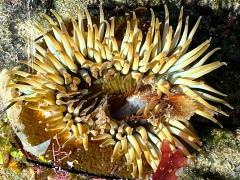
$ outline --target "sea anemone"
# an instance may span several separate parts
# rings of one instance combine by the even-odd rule
[[[184,155],[190,158],[190,154],[184,145],[188,144],[193,148],[200,151],[201,142],[189,120],[195,113],[221,125],[213,116],[218,113],[228,116],[225,112],[212,105],[208,101],[220,103],[232,108],[227,102],[213,95],[226,96],[198,79],[227,63],[218,61],[203,65],[206,61],[219,47],[212,50],[203,56],[209,47],[211,39],[205,41],[194,49],[187,51],[200,22],[201,16],[190,31],[187,17],[183,25],[183,7],[181,10],[175,32],[169,24],[169,11],[165,4],[165,18],[164,23],[160,22],[151,8],[151,19],[149,29],[145,32],[139,28],[139,20],[133,11],[131,20],[127,20],[125,34],[121,37],[115,34],[115,18],[105,19],[102,6],[100,5],[100,18],[92,18],[89,11],[85,8],[86,22],[84,16],[79,12],[77,21],[69,12],[70,22],[64,21],[57,12],[51,10],[57,21],[46,15],[44,16],[50,24],[52,31],[46,31],[39,22],[35,24],[35,28],[42,33],[42,40],[36,41],[34,45],[35,49],[32,54],[33,60],[20,61],[29,67],[31,71],[13,69],[9,71],[15,78],[8,84],[8,88],[16,90],[15,97],[9,101],[19,103],[25,113],[34,118],[39,117],[38,121],[45,126],[44,131],[49,132],[63,139],[62,147],[66,147],[71,144],[75,144],[87,151],[91,150],[89,144],[97,143],[100,150],[92,149],[93,154],[102,153],[101,149],[110,148],[112,153],[107,155],[113,165],[118,159],[123,159],[122,164],[126,165],[132,177],[144,178],[156,170],[161,158],[160,148],[163,141],[168,139],[173,150],[178,147],[182,147]],[[147,166],[151,166],[151,172],[145,170]],[[99,23],[95,23],[95,19],[99,19]],[[19,116],[25,116],[22,112]]]

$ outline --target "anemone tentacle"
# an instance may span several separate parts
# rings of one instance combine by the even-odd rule
[[[198,27],[201,17],[197,21],[193,28],[189,29],[188,16],[183,24],[183,7],[181,9],[176,29],[169,25],[169,11],[165,4],[165,20],[162,24],[151,9],[151,22],[146,34],[139,27],[135,11],[132,19],[127,21],[125,32],[121,40],[115,33],[115,18],[105,20],[102,5],[100,5],[100,14],[99,23],[95,23],[87,9],[85,9],[86,25],[82,13],[78,13],[78,21],[69,13],[72,28],[68,27],[57,12],[51,10],[57,21],[46,15],[44,16],[52,27],[52,31],[48,32],[37,22],[34,27],[42,33],[44,42],[35,42],[34,62],[26,61],[21,62],[34,69],[33,74],[18,70],[11,70],[12,74],[17,76],[16,82],[8,86],[17,89],[22,95],[10,101],[23,101],[26,107],[48,115],[40,123],[46,123],[45,131],[54,131],[59,137],[68,134],[63,147],[75,141],[79,142],[87,152],[89,141],[100,141],[100,149],[109,146],[113,147],[111,158],[112,163],[121,157],[125,157],[126,163],[132,170],[132,177],[144,177],[143,158],[152,168],[155,172],[161,158],[160,149],[163,140],[168,139],[171,143],[173,149],[183,145],[179,138],[196,150],[200,151],[201,142],[189,121],[190,117],[196,113],[222,126],[214,117],[215,113],[227,114],[211,104],[206,100],[221,103],[232,108],[227,102],[213,95],[226,96],[198,79],[227,63],[218,61],[203,65],[206,61],[219,47],[202,56],[209,49],[211,38],[205,41],[194,49],[188,51],[189,46]],[[192,157],[184,146],[183,152],[186,156]]]

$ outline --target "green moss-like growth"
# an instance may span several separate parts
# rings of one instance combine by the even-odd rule
[[[46,157],[45,157],[41,155],[37,157],[39,161],[40,162],[46,164],[50,164],[51,162],[51,161],[46,159]]]

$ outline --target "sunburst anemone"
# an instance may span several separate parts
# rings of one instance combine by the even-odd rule
[[[114,16],[108,20],[105,19],[102,6],[100,4],[100,14],[98,18],[93,19],[87,9],[78,14],[77,20],[69,13],[70,23],[66,23],[56,11],[51,11],[55,18],[44,15],[51,27],[51,31],[45,30],[40,23],[35,23],[35,28],[42,33],[42,39],[34,44],[33,61],[22,61],[31,71],[13,69],[9,71],[15,78],[7,86],[16,91],[17,95],[9,101],[16,102],[30,114],[41,117],[40,123],[45,125],[44,131],[49,132],[63,139],[62,147],[67,147],[72,143],[76,144],[85,151],[91,151],[94,158],[95,154],[103,153],[106,148],[110,149],[111,154],[105,154],[109,159],[111,165],[121,159],[122,165],[126,166],[129,174],[134,178],[144,178],[155,171],[161,159],[160,147],[163,140],[167,139],[171,144],[172,149],[182,147],[184,153],[188,158],[192,157],[185,146],[187,144],[200,152],[201,142],[189,120],[195,113],[221,125],[213,116],[216,114],[228,115],[220,109],[210,104],[209,101],[220,103],[232,108],[227,102],[217,96],[227,96],[198,79],[227,63],[218,61],[207,64],[205,62],[218,48],[205,53],[209,49],[211,38],[191,50],[188,50],[190,44],[200,22],[201,16],[190,31],[188,17],[183,24],[183,8],[181,8],[177,25],[174,32],[173,27],[169,25],[169,11],[165,4],[165,19],[163,23],[155,16],[154,11],[150,8],[151,16],[150,25],[146,32],[139,28],[139,20],[133,11],[131,20],[127,20],[125,32],[122,38],[114,32],[116,26]],[[89,144],[98,144],[98,149],[92,149]],[[95,163],[102,164],[101,160]],[[94,23],[94,19],[100,21]],[[152,170],[147,171],[147,167]]]

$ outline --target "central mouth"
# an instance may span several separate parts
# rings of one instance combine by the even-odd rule
[[[136,119],[137,117],[137,113],[143,108],[144,108],[147,102],[146,100],[141,99],[141,96],[139,95],[131,95],[125,98],[120,96],[114,100],[116,101],[111,104],[110,102],[110,110],[113,118],[117,120],[127,120]]]
[[[116,94],[114,94],[114,93],[110,95],[109,102],[110,106],[109,106],[111,117],[113,117],[115,120],[120,121],[136,120],[143,117],[139,116],[140,111],[146,106],[148,99],[149,94],[150,96],[151,90],[151,86],[147,85],[141,85],[140,87],[134,86],[132,88],[129,93],[128,91],[122,93]]]

